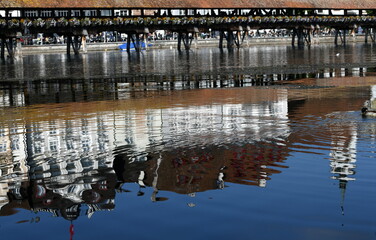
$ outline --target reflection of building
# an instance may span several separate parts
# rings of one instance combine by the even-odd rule
[[[157,196],[158,190],[166,190],[181,193],[191,193],[224,187],[224,181],[261,186],[265,186],[271,174],[281,172],[273,167],[283,167],[282,163],[286,156],[284,140],[289,134],[289,128],[287,124],[287,108],[286,91],[279,90],[278,94],[262,104],[243,104],[237,103],[189,105],[156,109],[151,108],[126,110],[107,111],[84,114],[78,117],[71,118],[44,116],[39,112],[31,114],[38,117],[25,125],[3,128],[2,141],[2,153],[4,165],[14,168],[9,172],[2,171],[1,180],[12,172],[27,173],[30,180],[22,179],[22,184],[14,191],[7,187],[2,194],[2,204],[1,213],[5,208],[9,212],[15,208],[23,208],[35,211],[47,211],[71,220],[79,216],[81,208],[86,207],[88,216],[101,209],[110,209],[114,208],[115,189],[121,190],[116,182],[138,182],[141,187],[150,186],[154,188],[153,201],[164,200]],[[16,183],[10,176],[10,183]]]
[[[25,161],[26,157],[26,153],[25,136],[23,130],[16,126],[10,126],[8,127],[4,127],[0,129],[0,209],[6,204],[8,203],[8,198],[7,193],[13,193],[14,197],[18,199],[22,198],[21,196],[20,189],[23,181],[27,181],[28,168]]]

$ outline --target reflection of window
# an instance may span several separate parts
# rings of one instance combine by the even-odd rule
[[[19,138],[14,136],[12,137],[11,146],[12,150],[19,150]]]
[[[90,150],[90,139],[86,138],[87,139],[83,139],[82,142],[82,148],[84,152],[86,152]]]
[[[6,152],[7,150],[7,146],[5,141],[4,140],[1,144],[0,142],[0,152]]]
[[[51,151],[57,151],[57,147],[58,143],[56,140],[53,140],[49,142],[50,150]]]
[[[71,140],[67,140],[66,143],[67,150],[73,150],[74,148],[73,141]]]
[[[81,162],[82,167],[88,169],[86,168],[91,168],[93,165],[93,161],[91,161],[88,159],[83,159],[79,162]]]
[[[38,142],[34,142],[33,146],[34,154],[37,154],[42,153],[42,148],[40,143]]]

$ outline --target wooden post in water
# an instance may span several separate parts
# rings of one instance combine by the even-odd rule
[[[335,31],[335,45],[338,46],[338,39],[339,31],[337,28]]]
[[[141,47],[140,38],[138,33],[136,33],[136,42],[134,44],[136,52],[141,52]]]
[[[227,36],[227,47],[228,49],[232,49],[233,48],[234,40],[234,36],[232,31],[230,30],[229,29]]]
[[[181,46],[182,38],[182,34],[179,30],[178,35],[178,51],[181,51]]]
[[[5,59],[5,45],[6,39],[5,37],[1,37],[1,53],[0,55],[1,59]]]
[[[304,37],[304,30],[301,28],[300,27],[297,31],[298,41],[298,47],[302,47],[306,44],[303,43],[305,42]]]
[[[296,29],[291,30],[293,31],[292,34],[292,46],[295,46],[295,41],[296,33]]]
[[[75,55],[79,54],[79,51],[81,44],[79,40],[79,36],[75,35],[74,37],[73,48]]]
[[[131,33],[128,32],[127,35],[127,52],[130,53],[130,49],[131,41],[132,36]]]
[[[13,58],[14,56],[14,47],[13,38],[11,37],[8,38],[8,43],[6,44],[8,52],[10,58]]]
[[[71,37],[72,39],[71,35],[67,35],[67,55],[70,55],[71,41],[72,40]]]
[[[222,49],[223,49],[223,45],[224,31],[222,30],[221,29],[220,33],[219,48]]]
[[[185,42],[184,40],[185,49],[186,51],[190,50],[190,48],[191,42],[189,37],[189,33],[187,32],[185,36]]]

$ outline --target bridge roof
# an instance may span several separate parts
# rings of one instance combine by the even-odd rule
[[[207,8],[212,9],[225,8],[241,8],[245,9],[250,8],[289,8],[322,9],[376,9],[376,0],[88,0],[84,1],[70,0],[0,0],[0,8],[147,8],[151,9],[164,8],[184,8],[188,8],[192,9],[197,8]]]

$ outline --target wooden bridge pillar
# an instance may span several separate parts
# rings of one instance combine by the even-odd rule
[[[191,44],[193,39],[193,35],[191,38],[189,32],[180,32],[182,31],[178,32],[178,51],[181,51],[181,46],[182,44],[181,45],[182,41],[184,45],[186,51],[190,50]]]
[[[82,41],[80,38],[80,36],[74,35],[76,36],[68,35],[67,38],[67,54],[70,55],[71,51],[71,47],[72,47],[75,54],[75,55],[79,54],[79,51],[81,47]]]
[[[146,40],[149,33],[149,29],[147,28],[143,28],[142,30],[138,30],[130,32],[126,32],[127,36],[127,52],[130,53],[131,49],[131,45],[133,42],[133,46],[136,52],[141,52],[143,45],[142,43],[144,42],[146,49],[147,41],[148,40]]]
[[[368,43],[368,38],[369,36],[373,44],[374,43],[376,42],[376,33],[374,28],[365,28],[365,43]]]
[[[8,56],[9,58],[13,58],[18,55],[22,55],[22,51],[21,40],[22,35],[21,32],[16,32],[18,33],[10,33],[9,35],[5,35],[5,34],[0,36],[1,43],[0,44],[0,57],[1,59],[5,59],[5,54],[7,50]]]
[[[335,29],[335,37],[334,42],[335,40],[335,45],[338,46],[338,39],[339,37],[341,41],[341,45],[346,45],[346,36],[347,30],[345,30]]]
[[[5,45],[6,39],[3,35],[1,38],[1,50],[0,57],[1,59],[5,59]]]
[[[193,39],[195,40],[195,44],[197,48],[197,35],[199,32],[198,28],[196,27],[192,27],[194,28],[188,29],[185,31],[179,31],[178,34],[178,51],[181,51],[182,45],[183,42],[186,51],[190,50],[192,43]]]
[[[235,46],[239,49],[242,45],[247,34],[247,31],[243,31],[243,28],[240,26],[237,27],[230,30],[220,30],[220,37],[219,44],[219,48],[223,49],[223,40],[226,39],[227,43],[227,48],[231,49],[232,48]]]
[[[295,38],[297,38],[298,47],[304,47],[306,42],[309,47],[311,44],[311,29],[298,28],[294,28],[296,29],[293,29],[292,38],[292,46],[295,46]]]
[[[75,55],[79,54],[81,47],[83,47],[83,51],[85,52],[87,51],[86,44],[86,38],[88,35],[88,34],[87,30],[83,29],[82,31],[76,31],[72,33],[68,33],[67,36],[67,54],[70,55],[71,51],[71,47],[73,50]]]

